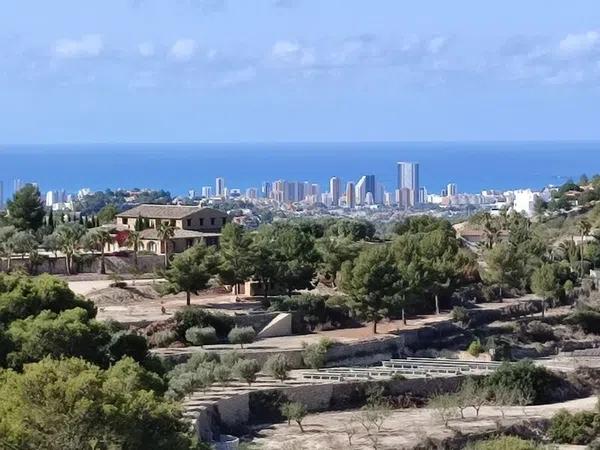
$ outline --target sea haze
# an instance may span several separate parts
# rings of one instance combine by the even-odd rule
[[[11,145],[0,146],[0,180],[4,181],[5,195],[11,195],[13,179],[38,182],[42,191],[60,189],[75,191],[83,186],[97,190],[140,187],[161,188],[183,195],[190,189],[198,190],[204,185],[214,185],[215,176],[225,177],[227,187],[234,188],[259,187],[262,181],[281,179],[317,182],[325,190],[329,178],[334,175],[342,178],[343,182],[356,181],[362,174],[373,174],[390,192],[396,188],[396,161],[420,161],[421,186],[426,186],[429,192],[437,192],[449,182],[457,183],[460,192],[477,192],[483,189],[539,188],[549,184],[560,184],[569,178],[578,178],[582,173],[591,174],[600,172],[600,142],[418,143],[410,142],[389,143],[179,144],[127,144]]]

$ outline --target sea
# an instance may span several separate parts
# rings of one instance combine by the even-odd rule
[[[438,192],[450,182],[457,184],[459,192],[479,192],[485,189],[541,188],[548,185],[560,185],[570,178],[577,180],[583,174],[600,173],[600,142],[562,141],[558,142],[434,142],[324,143],[169,144],[164,143],[132,144],[0,145],[0,179],[4,184],[4,196],[11,196],[15,179],[37,183],[42,191],[64,189],[68,192],[75,192],[84,187],[99,190],[123,188],[151,188],[168,190],[174,195],[185,195],[192,189],[199,192],[202,186],[214,186],[216,177],[224,177],[227,188],[260,187],[262,182],[280,179],[318,183],[325,191],[330,177],[338,175],[344,183],[358,180],[362,175],[371,174],[391,192],[397,185],[397,161],[419,162],[420,166],[420,184],[430,192]]]

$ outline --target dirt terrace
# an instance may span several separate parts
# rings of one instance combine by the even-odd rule
[[[491,406],[483,407],[478,418],[472,409],[467,411],[465,420],[451,420],[447,429],[438,418],[434,410],[426,408],[418,409],[405,409],[393,411],[385,421],[378,438],[379,442],[378,449],[410,449],[423,440],[426,436],[437,439],[452,437],[458,430],[465,435],[496,430],[498,422],[505,426],[531,419],[549,418],[561,408],[574,412],[594,409],[598,400],[595,396],[556,404],[506,408],[504,420],[499,409]],[[357,415],[357,411],[316,413],[308,416],[303,421],[305,432],[301,433],[297,425],[282,423],[255,430],[258,436],[253,442],[264,450],[313,450],[372,449],[373,444],[360,424],[354,419]],[[349,445],[348,432],[353,433],[351,446]]]

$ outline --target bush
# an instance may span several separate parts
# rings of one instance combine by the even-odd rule
[[[544,342],[555,340],[554,330],[552,326],[543,322],[539,321],[533,321],[529,323],[528,322],[525,332],[528,337],[533,341],[537,342],[546,343]]]
[[[238,378],[245,381],[250,385],[256,380],[258,372],[261,370],[260,364],[256,360],[252,359],[246,360],[244,359],[237,362],[234,368],[235,373]]]
[[[313,369],[317,369],[321,368],[325,365],[326,361],[326,355],[328,350],[333,346],[334,342],[326,338],[321,338],[318,343],[305,346],[302,355],[304,364],[309,367]]]
[[[581,310],[573,313],[566,317],[564,321],[565,323],[578,326],[586,333],[596,334],[600,334],[600,312],[592,310]]]
[[[233,368],[238,361],[242,359],[243,359],[243,355],[238,352],[234,350],[233,350],[225,352],[221,355],[220,359],[222,364],[230,368]]]
[[[544,367],[534,365],[531,361],[520,361],[516,363],[504,363],[493,373],[486,380],[486,385],[493,390],[498,387],[502,387],[519,390],[525,398],[529,398],[532,402],[537,404],[545,402],[547,399],[552,397],[552,392],[558,385],[560,381],[554,374]]]
[[[133,358],[137,362],[142,362],[148,356],[148,345],[146,339],[142,336],[120,332],[119,333],[113,334],[109,348],[112,363],[115,362],[126,356]]]
[[[469,314],[467,309],[461,306],[455,306],[452,310],[451,315],[452,321],[455,322],[459,323],[463,325],[467,325],[469,323],[470,317],[469,319]]]
[[[175,313],[174,317],[176,324],[175,330],[179,339],[184,341],[186,332],[189,328],[196,327],[212,327],[215,329],[217,336],[224,337],[228,334],[233,327],[234,323],[233,318],[225,314],[212,312],[198,306],[187,306]]]
[[[211,327],[190,327],[185,333],[186,340],[192,344],[203,347],[205,345],[215,344],[218,340],[216,334],[215,328]]]
[[[479,355],[485,351],[479,340],[478,339],[471,342],[467,349],[467,351],[470,355],[474,357],[478,357]]]
[[[600,433],[600,414],[592,412],[580,412],[572,414],[566,410],[561,410],[552,417],[549,432],[551,439],[556,442],[563,444],[584,445],[590,443],[594,437]]]
[[[269,357],[266,362],[264,368],[265,372],[269,375],[283,382],[287,379],[290,368],[290,365],[288,359],[285,355],[281,354],[277,354]]]
[[[151,346],[161,348],[167,347],[174,342],[177,341],[177,334],[172,330],[161,330],[156,332],[149,336],[148,341]]]
[[[235,327],[229,332],[228,337],[229,342],[233,344],[239,344],[242,349],[244,344],[248,344],[254,342],[256,335],[255,330],[251,327]]]
[[[307,416],[307,410],[305,405],[299,402],[288,402],[283,404],[280,409],[282,416],[286,418],[289,425],[291,421],[295,421],[298,425],[301,431],[304,432],[302,424],[303,419]]]
[[[226,383],[231,380],[232,375],[232,371],[231,367],[221,364],[215,367],[213,372],[215,380],[221,383]]]

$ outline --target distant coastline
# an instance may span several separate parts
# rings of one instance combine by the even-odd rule
[[[216,176],[224,176],[229,186],[243,189],[254,186],[259,187],[261,182],[281,179],[316,182],[324,187],[331,176],[341,177],[343,181],[355,180],[365,174],[372,174],[391,191],[395,186],[397,160],[415,160],[421,163],[421,183],[431,192],[437,192],[449,182],[457,183],[461,192],[478,192],[484,189],[538,188],[550,184],[561,184],[569,178],[600,171],[600,141],[516,142],[470,142],[294,143],[212,144],[101,144],[0,145],[0,180],[4,181],[5,195],[9,196],[12,179],[37,182],[43,190],[62,189],[73,191],[86,186],[93,189],[147,187],[170,190],[173,194],[184,194],[190,189],[198,190],[205,185],[213,185]]]

